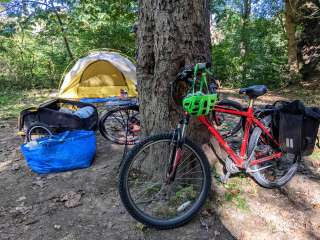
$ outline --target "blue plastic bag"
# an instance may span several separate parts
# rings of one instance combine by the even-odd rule
[[[93,161],[96,151],[96,140],[95,133],[92,131],[76,130],[78,131],[69,131],[52,136],[43,138],[21,145],[22,152],[29,166],[34,172],[43,174],[46,173],[58,172],[76,169],[89,167]]]

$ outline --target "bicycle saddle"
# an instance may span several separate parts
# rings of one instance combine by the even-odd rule
[[[264,85],[255,85],[245,88],[241,88],[239,92],[241,94],[245,94],[251,98],[256,98],[263,95],[267,92],[267,87]]]

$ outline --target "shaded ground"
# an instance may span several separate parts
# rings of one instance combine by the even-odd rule
[[[227,184],[223,185],[216,180],[213,181],[216,200],[212,205],[218,213],[222,222],[235,237],[239,239],[320,239],[320,152],[317,148],[312,156],[304,158],[297,174],[287,185],[280,189],[266,189],[259,186],[250,178],[243,176],[238,176],[231,178]],[[278,100],[302,99],[306,103],[312,105],[320,105],[320,93],[318,84],[314,83],[303,88],[295,88],[290,91],[286,90],[282,90],[275,92],[271,92],[258,99],[257,104],[270,104]],[[227,98],[241,101],[245,104],[244,98],[240,99],[238,94],[232,90],[224,89],[222,92],[223,98]],[[216,155],[223,159],[226,155],[213,140]],[[215,165],[217,170],[221,169],[221,164],[216,160]]]
[[[0,120],[0,239],[36,239],[40,240],[103,239],[244,239],[320,239],[320,151],[316,151],[311,157],[307,158],[301,166],[298,174],[284,188],[277,190],[273,190],[261,188],[250,178],[243,176],[232,177],[228,183],[224,185],[217,180],[218,175],[214,172],[212,197],[208,201],[202,212],[190,223],[178,229],[166,231],[158,231],[146,228],[132,219],[123,208],[117,192],[117,171],[119,162],[122,156],[122,147],[106,141],[98,134],[98,152],[93,166],[87,169],[63,173],[40,176],[31,172],[20,155],[19,146],[21,142],[16,136],[16,119]],[[269,93],[256,103],[271,103],[277,100],[300,98],[311,104],[319,104],[319,87],[312,85],[304,89],[304,95],[298,88],[288,92],[285,90]],[[224,97],[239,99],[235,91],[226,89],[222,91]],[[215,151],[222,159],[225,153],[215,144]],[[215,161],[216,170],[221,168],[219,162]],[[22,104],[26,104],[24,99]]]
[[[64,240],[141,239],[234,239],[227,229],[223,226],[216,215],[208,214],[201,214],[189,224],[181,228],[167,231],[158,231],[146,228],[132,219],[127,213],[120,202],[117,190],[117,173],[118,165],[122,156],[122,146],[112,144],[98,135],[98,152],[94,163],[91,168],[62,173],[39,176],[29,170],[19,152],[19,145],[21,141],[15,136],[17,123],[13,120],[0,122],[0,239],[25,240]]]

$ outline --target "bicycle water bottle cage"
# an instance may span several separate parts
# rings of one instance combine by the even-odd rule
[[[199,90],[197,91],[195,90],[197,79],[199,67],[199,64],[196,64],[194,68],[194,74],[191,91],[183,100],[183,107],[186,112],[193,116],[197,116],[206,115],[210,113],[210,111],[212,111],[217,100],[217,94],[215,93],[210,93],[207,82],[206,77],[207,72],[205,70],[201,73],[199,85]],[[205,85],[206,89],[205,93],[203,90],[203,85]]]

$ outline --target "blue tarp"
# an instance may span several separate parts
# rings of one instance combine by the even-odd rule
[[[108,106],[119,106],[134,105],[138,104],[138,100],[135,98],[130,98],[122,99],[118,97],[111,97],[107,98],[86,98],[80,99],[81,102],[88,103],[105,103],[107,107]]]

